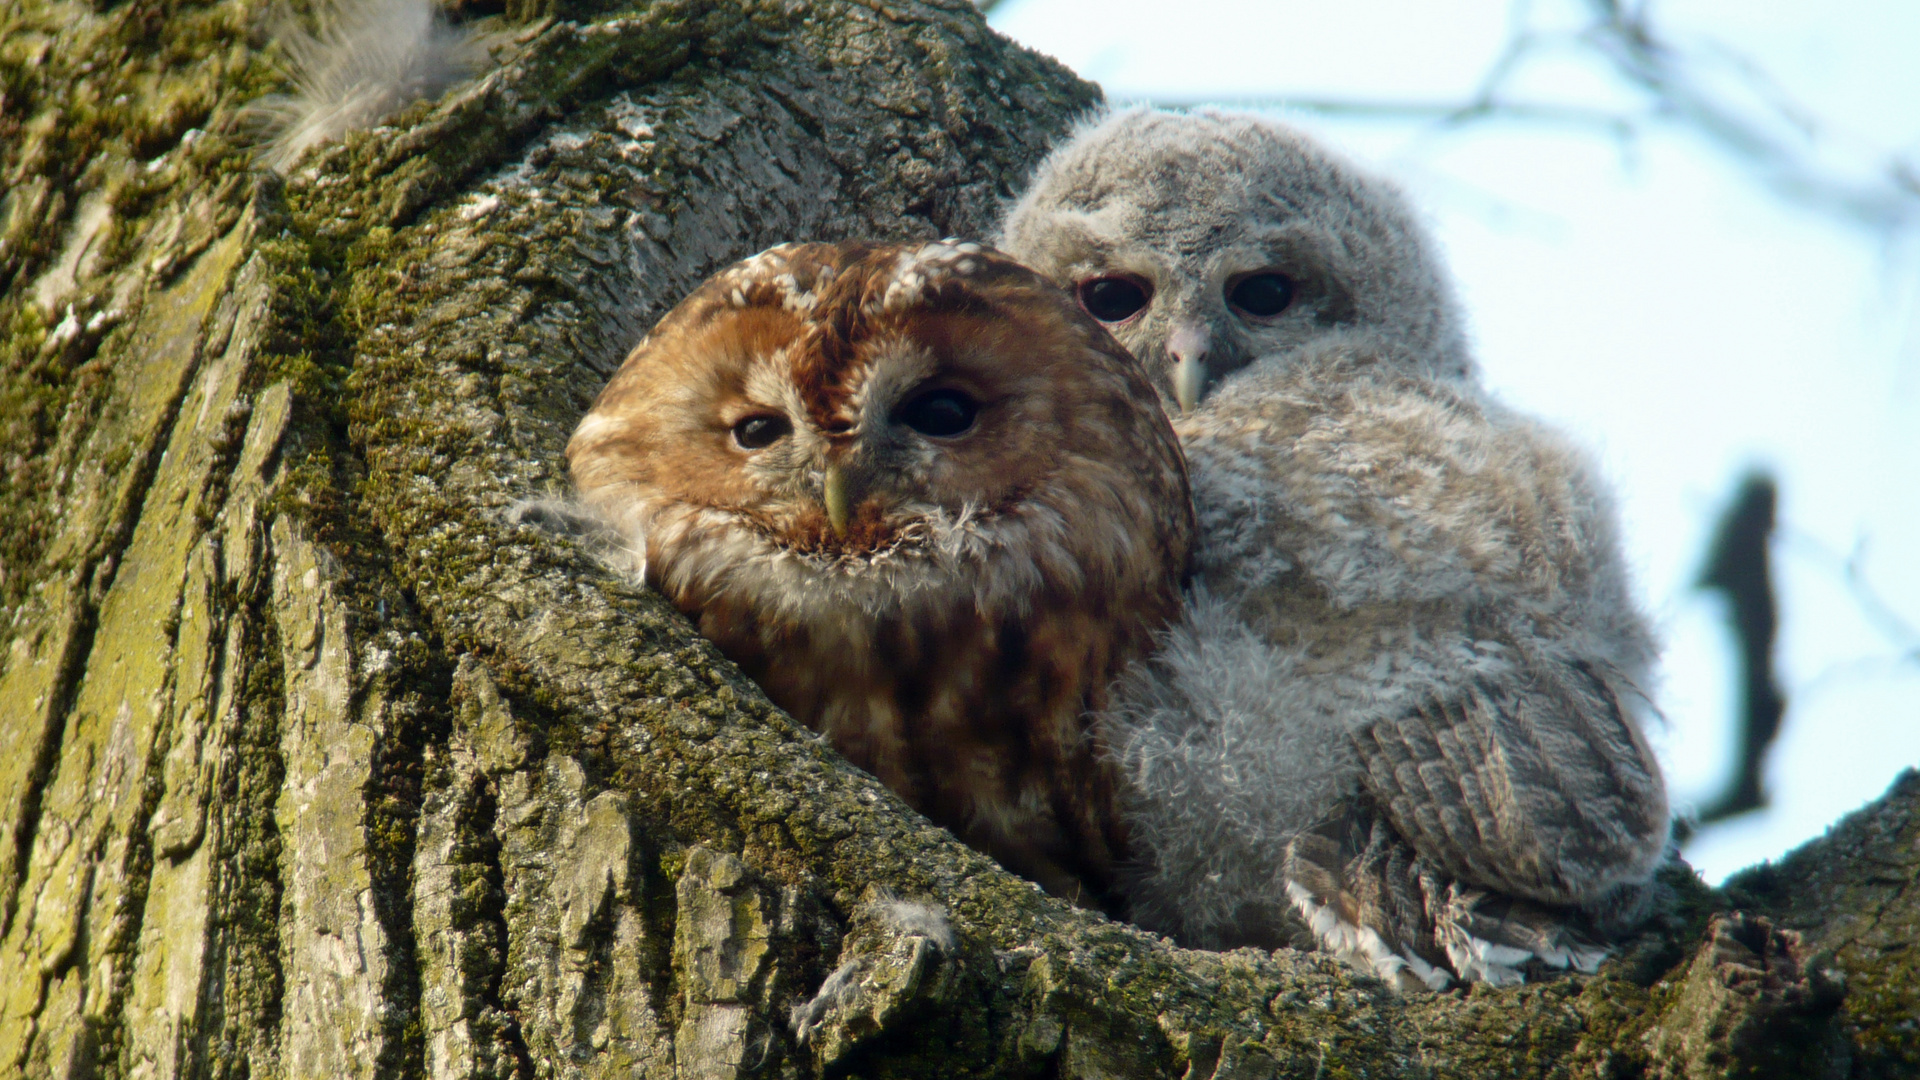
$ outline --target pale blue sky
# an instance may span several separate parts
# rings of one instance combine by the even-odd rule
[[[1781,478],[1783,535],[1774,548],[1784,624],[1777,654],[1790,708],[1769,769],[1773,808],[1705,831],[1686,852],[1710,879],[1791,848],[1881,792],[1900,769],[1920,764],[1920,665],[1889,661],[1920,642],[1880,623],[1850,592],[1839,562],[1861,545],[1871,590],[1912,628],[1920,621],[1920,237],[1878,234],[1784,200],[1694,133],[1655,125],[1627,146],[1596,130],[1502,122],[1444,130],[1423,123],[1328,119],[1280,112],[1399,180],[1422,208],[1446,250],[1468,311],[1488,383],[1506,400],[1563,426],[1596,452],[1619,492],[1631,563],[1668,647],[1658,699],[1668,721],[1655,735],[1678,805],[1709,796],[1730,766],[1734,658],[1713,599],[1690,588],[1718,512],[1749,465],[1768,465]],[[1363,0],[1336,5],[1295,0],[1006,0],[991,20],[1000,30],[1101,83],[1114,103],[1292,98],[1454,102],[1469,96],[1505,43],[1514,9],[1501,0]],[[1746,55],[1822,124],[1815,159],[1832,175],[1870,180],[1886,155],[1920,149],[1920,4],[1884,1],[1822,5],[1716,0],[1653,5],[1654,18],[1732,94],[1738,81],[1716,48]],[[1570,47],[1545,53],[1520,69],[1509,94],[1538,102],[1630,110],[1643,100],[1592,55]],[[1571,0],[1541,0],[1526,17],[1535,29],[1581,26],[1586,6]]]

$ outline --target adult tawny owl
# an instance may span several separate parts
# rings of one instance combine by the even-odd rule
[[[1293,131],[1251,116],[1127,111],[1084,129],[1046,162],[1005,223],[1002,247],[1063,285],[1164,381],[1191,473],[1200,532],[1190,610],[1155,659],[1127,680],[1102,724],[1127,777],[1130,828],[1144,867],[1131,892],[1138,920],[1204,946],[1286,941],[1292,907],[1325,947],[1397,981],[1518,980],[1529,963],[1591,968],[1605,952],[1574,929],[1605,935],[1636,917],[1667,840],[1665,789],[1640,727],[1652,642],[1630,598],[1606,494],[1580,456],[1549,430],[1499,407],[1479,386],[1451,290],[1434,249],[1397,192]]]
[[[789,712],[936,821],[1058,895],[1111,908],[1113,870],[1124,849],[1111,766],[1095,749],[1087,716],[1105,706],[1108,685],[1179,612],[1193,529],[1183,458],[1147,377],[1118,344],[1064,294],[1025,268],[970,243],[811,245],[778,246],[718,274],[665,316],[613,377],[574,434],[567,451],[578,492],[611,520],[643,557],[644,576]]]

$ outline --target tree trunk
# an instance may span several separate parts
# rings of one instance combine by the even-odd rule
[[[1192,952],[1047,898],[931,825],[791,722],[659,598],[608,573],[582,543],[543,521],[538,499],[565,491],[563,442],[595,391],[653,319],[713,269],[780,240],[981,235],[1015,184],[1098,90],[992,34],[964,0],[661,0],[630,9],[565,0],[513,7],[490,73],[312,157],[284,183],[253,170],[234,117],[278,80],[261,52],[263,5],[249,0],[12,0],[0,12],[0,454],[0,595],[7,604],[0,681],[0,1072],[36,1077],[1160,1076],[1249,1077],[1913,1075],[1920,1066],[1920,779],[1912,775],[1829,837],[1721,895],[1674,871],[1668,914],[1596,977],[1406,998],[1314,954]],[[897,899],[938,904],[949,921],[901,917]]]

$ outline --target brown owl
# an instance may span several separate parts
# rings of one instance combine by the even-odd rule
[[[1177,615],[1194,527],[1182,455],[1150,382],[1126,351],[1062,292],[1010,260],[970,243],[779,246],[720,272],[664,317],[604,388],[567,448],[580,496],[611,521],[641,557],[642,574],[788,711],[931,818],[1055,894],[1113,910],[1113,867],[1125,857],[1113,775],[1087,725],[1117,673],[1150,650],[1154,633]]]

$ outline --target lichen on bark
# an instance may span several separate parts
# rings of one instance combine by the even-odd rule
[[[1836,1075],[1897,1076],[1915,1064],[1915,780],[1782,867],[1735,883],[1748,922],[1712,921],[1729,900],[1676,869],[1666,914],[1595,977],[1406,999],[1321,957],[1284,952],[1197,953],[1049,899],[932,826],[781,713],[658,597],[607,572],[587,539],[541,516],[538,500],[565,491],[561,446],[596,388],[655,317],[714,268],[780,240],[979,235],[1048,144],[1098,98],[1094,87],[993,35],[963,0],[685,0],[510,3],[490,72],[310,157],[282,181],[251,171],[236,116],[277,78],[260,49],[259,6],[236,0],[23,1],[1,11],[0,405],[19,407],[0,437],[10,465],[0,530],[7,643],[0,668],[0,970],[0,1068],[32,1076],[1516,1076],[1757,1075],[1786,1053]],[[1749,998],[1796,1035],[1756,1038]],[[936,905],[938,921],[895,916]]]

